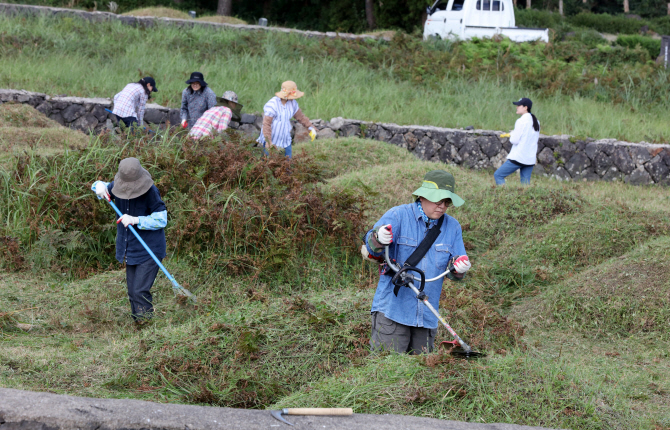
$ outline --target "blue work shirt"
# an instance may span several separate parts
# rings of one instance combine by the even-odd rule
[[[157,212],[166,211],[166,207],[161,198],[158,188],[154,185],[144,194],[136,198],[130,199],[121,199],[112,193],[114,182],[110,182],[107,188],[109,193],[115,204],[122,213],[137,217],[145,217]],[[151,258],[142,245],[123,223],[117,223],[116,258],[121,264],[125,261],[127,265],[139,265]],[[164,229],[144,230],[136,227],[136,231],[160,261],[166,256],[166,242]]]
[[[416,298],[416,294],[409,287],[401,287],[396,298],[393,291],[395,286],[391,283],[392,276],[381,275],[373,301],[371,312],[380,311],[388,318],[400,324],[413,327],[437,328],[438,320],[424,304]],[[392,227],[393,241],[389,247],[390,258],[397,260],[397,265],[401,267],[426,236],[428,229],[415,203],[395,207],[386,212],[380,220],[375,224],[375,228],[389,223]],[[450,258],[466,255],[462,237],[461,227],[457,220],[445,213],[440,234],[423,258],[416,267],[423,271],[427,279],[435,277],[446,271]],[[424,290],[430,303],[435,309],[439,309],[439,300],[442,288],[443,278],[426,284]],[[368,244],[369,235],[374,233],[372,229],[365,235],[365,242],[369,253],[375,256],[383,256],[383,251],[375,254]],[[414,281],[414,285],[419,288],[419,281]]]

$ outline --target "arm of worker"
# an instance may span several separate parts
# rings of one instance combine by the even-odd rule
[[[188,102],[187,89],[186,89],[182,92],[182,96],[180,112],[180,116],[182,127],[184,124],[184,122],[186,122],[188,118]]]
[[[366,233],[365,240],[365,245],[369,253],[374,256],[378,257],[383,255],[385,245],[379,242],[384,242],[384,238],[388,242],[393,243],[394,238],[400,234],[400,222],[394,209],[391,209],[376,223],[373,228]]]
[[[532,127],[532,116],[523,114],[515,123],[515,128],[510,133],[509,141],[512,145],[516,145],[520,142],[522,137],[528,126],[528,120],[530,119]]]
[[[95,192],[99,200],[100,199],[104,198],[109,200],[111,194],[110,183],[101,181],[96,181],[91,185],[91,190]]]
[[[137,118],[139,127],[143,125],[143,120],[146,108],[146,105],[148,101],[148,97],[146,93],[142,91],[139,98],[139,106],[136,107],[136,111],[138,116]]]
[[[317,132],[316,129],[311,122],[304,114],[300,108],[299,107],[294,116],[296,120],[302,124],[303,126],[309,130],[309,134],[311,138],[312,142],[316,137]]]
[[[164,211],[155,212],[147,216],[142,216],[138,217],[138,228],[141,230],[159,230],[165,228],[167,224],[167,210],[162,210]]]
[[[466,257],[458,259],[454,262],[454,266],[456,273],[448,272],[446,277],[453,281],[461,281],[465,276],[466,272],[470,269],[471,265],[467,256],[462,237],[462,230],[460,225],[456,225],[457,233],[452,244],[454,258],[459,257]]]
[[[265,115],[263,118],[262,128],[262,132],[266,142],[268,143],[268,147],[271,147],[273,145],[271,140],[272,132],[272,123],[274,119],[273,117]]]

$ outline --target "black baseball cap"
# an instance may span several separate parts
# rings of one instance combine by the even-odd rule
[[[145,77],[141,80],[146,84],[151,84],[152,86],[152,91],[154,92],[158,92],[158,88],[157,90],[156,85],[154,78],[150,77]]]
[[[524,106],[528,108],[529,111],[532,107],[532,101],[528,98],[522,98],[515,102],[513,102],[514,105],[519,106]]]

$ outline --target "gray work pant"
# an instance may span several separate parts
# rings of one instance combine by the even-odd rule
[[[425,352],[431,352],[433,349],[435,336],[438,329],[431,329],[420,327],[411,327],[400,324],[389,319],[381,312],[372,312],[372,330],[370,344],[373,351],[390,350],[400,353],[404,353],[419,354]]]
[[[150,290],[156,278],[159,268],[155,261],[151,258],[138,265],[126,265],[126,274],[128,295],[131,307],[132,316],[136,321],[145,318],[150,318],[153,314],[152,296]]]

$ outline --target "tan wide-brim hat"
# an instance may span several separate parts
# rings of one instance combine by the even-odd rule
[[[131,199],[136,198],[146,193],[155,184],[149,172],[142,168],[138,159],[130,157],[122,160],[119,164],[119,169],[114,179],[114,185],[111,192],[117,197],[124,199]]]
[[[281,91],[274,94],[281,99],[294,100],[304,96],[304,92],[298,90],[296,82],[290,81],[283,82],[281,87]]]

